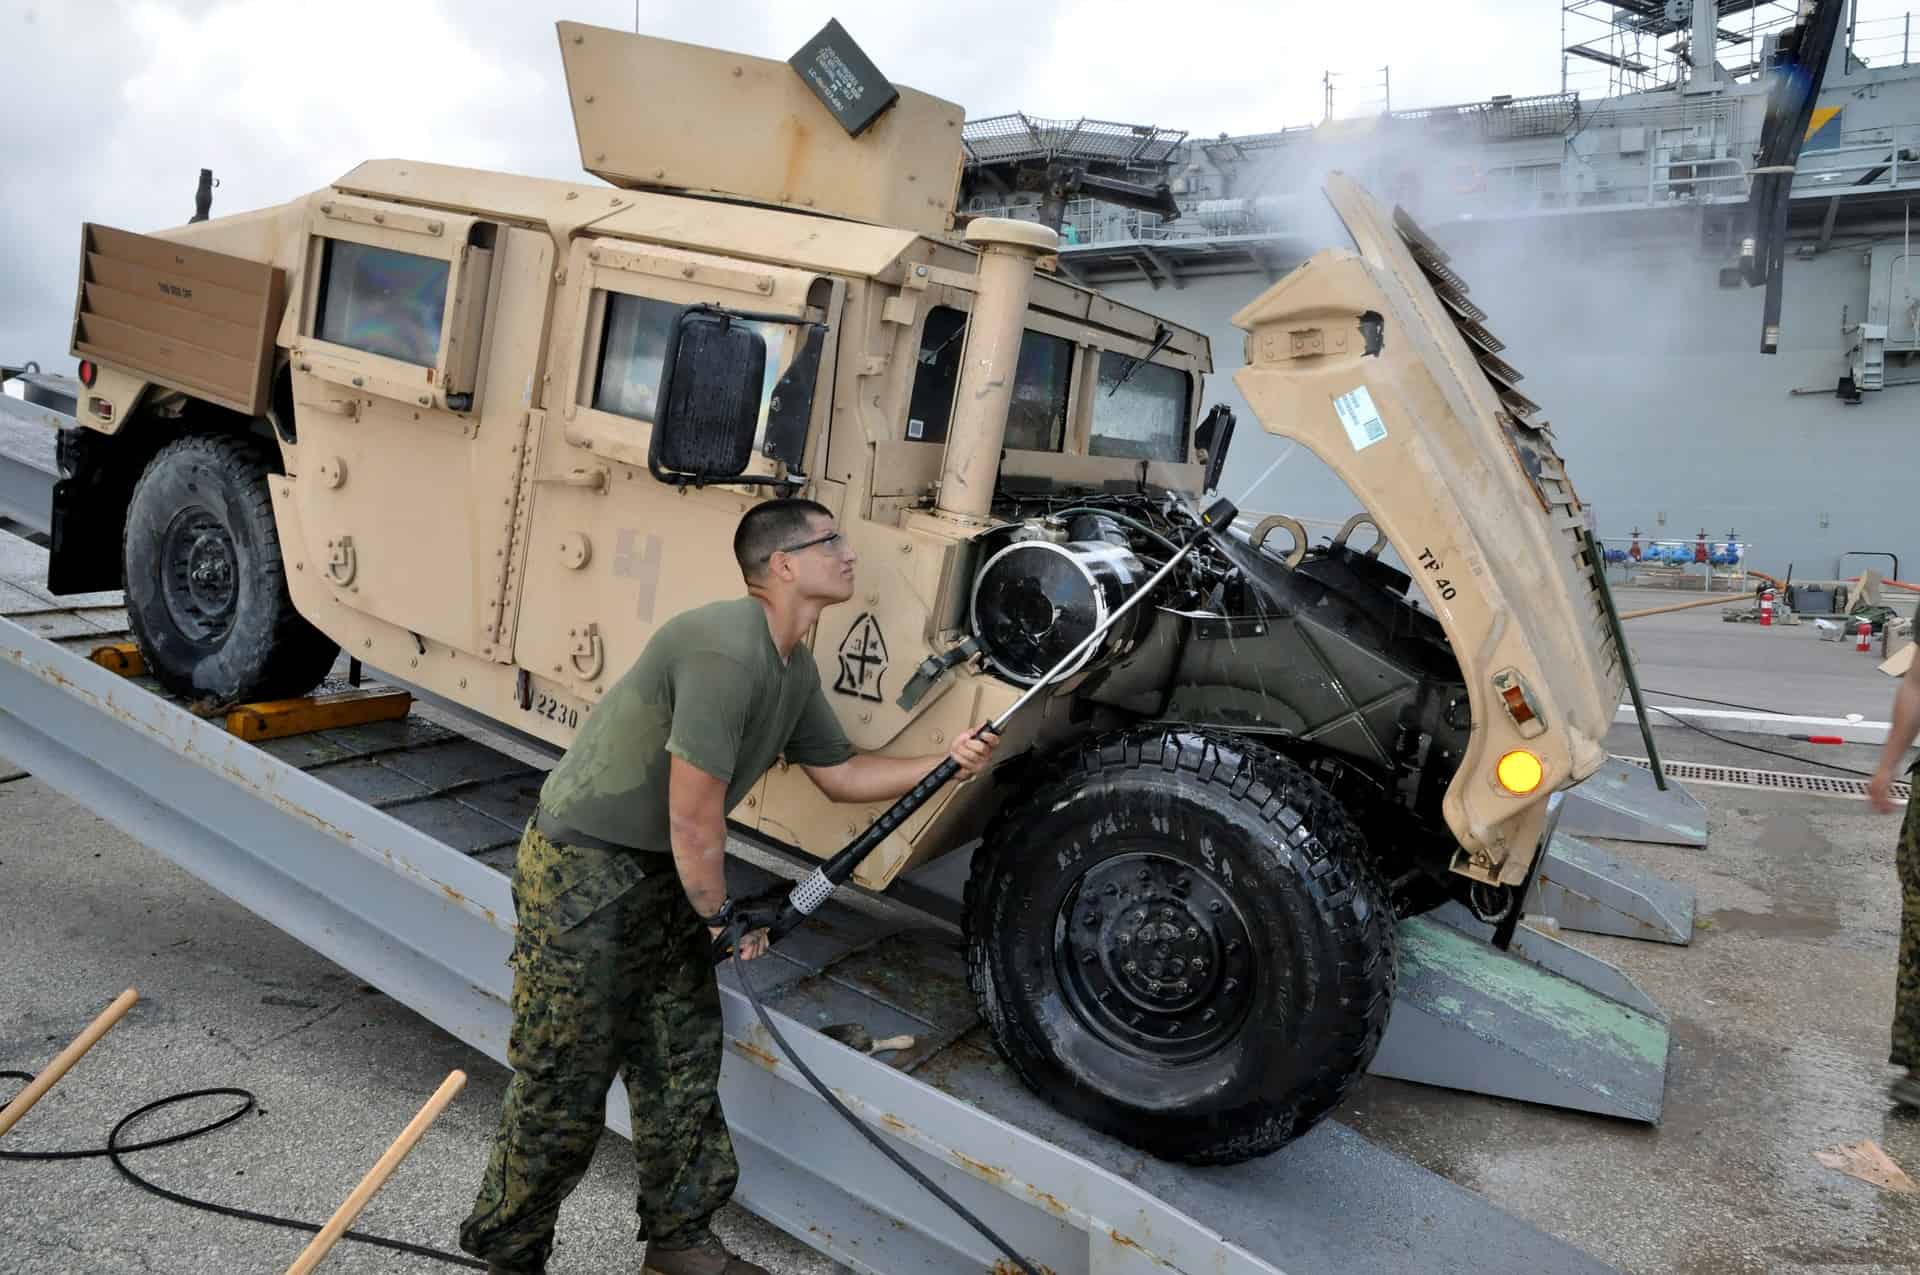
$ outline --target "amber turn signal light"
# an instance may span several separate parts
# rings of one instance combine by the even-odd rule
[[[1513,750],[1502,756],[1497,765],[1497,777],[1502,787],[1515,795],[1526,795],[1537,789],[1541,784],[1544,774],[1543,764],[1537,756],[1527,750]]]

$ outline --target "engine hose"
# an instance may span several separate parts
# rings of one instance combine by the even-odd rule
[[[122,1116],[109,1133],[104,1148],[32,1152],[0,1151],[0,1161],[43,1162],[107,1157],[117,1172],[142,1190],[179,1205],[232,1218],[311,1233],[321,1232],[323,1225],[208,1202],[161,1187],[135,1172],[122,1157],[128,1154],[160,1148],[206,1135],[238,1120],[257,1108],[256,1096],[242,1088],[218,1087],[194,1090],[163,1097]],[[217,1120],[162,1138],[136,1143],[121,1143],[121,1136],[129,1126],[146,1116],[171,1105],[209,1097],[226,1097],[241,1100],[238,1108]],[[475,1269],[485,1269],[486,1264],[456,1253],[349,1230],[340,1238]],[[14,1079],[31,1082],[34,1074],[13,1070],[0,1070],[0,1080]]]
[[[907,1160],[855,1115],[817,1076],[795,1052],[775,1025],[746,975],[740,951],[746,932],[737,923],[725,940],[731,944],[734,972],[762,1025],[781,1051],[824,1101],[864,1138],[999,1250],[1026,1275],[1039,1275],[1038,1268],[1022,1256],[984,1222]]]
[[[1109,510],[1079,506],[1051,512],[1049,516],[1063,518],[1076,515],[1092,515],[1106,517],[1130,527],[1155,541],[1169,553],[1177,553],[1180,549],[1172,540],[1145,523],[1128,515]]]

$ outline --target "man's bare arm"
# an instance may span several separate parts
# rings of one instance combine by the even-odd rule
[[[829,767],[803,766],[811,781],[832,801],[852,803],[890,801],[903,795],[943,761],[952,758],[967,778],[983,772],[998,738],[990,733],[979,739],[973,731],[958,738],[949,753],[899,759],[861,753],[838,765]]]
[[[708,917],[718,911],[727,897],[725,877],[725,783],[674,755],[670,760],[669,791],[670,840],[675,867],[687,897],[699,915]]]
[[[727,836],[725,817],[725,783],[674,755],[670,759],[669,790],[670,837],[676,870],[688,899],[700,916],[713,916],[726,901],[725,847]],[[744,937],[739,946],[740,959],[753,960],[765,952],[769,943],[764,928]],[[716,939],[723,931],[709,926],[709,931]]]
[[[1878,768],[1869,785],[1869,795],[1874,807],[1884,813],[1892,811],[1891,790],[1900,762],[1920,731],[1920,652],[1917,652],[1901,681],[1895,697],[1888,734],[1883,747]]]

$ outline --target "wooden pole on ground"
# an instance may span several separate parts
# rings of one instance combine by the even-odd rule
[[[1714,605],[1728,605],[1751,599],[1751,594],[1725,594],[1673,604],[1669,604],[1622,613],[1619,618],[1624,621],[1659,614]]]
[[[455,1069],[447,1078],[288,1269],[287,1275],[307,1275],[316,1268],[384,1183],[388,1180],[434,1120],[466,1083],[466,1073]]]
[[[18,1095],[0,1113],[0,1136],[4,1136],[44,1095],[139,999],[136,989],[129,988],[118,997]]]

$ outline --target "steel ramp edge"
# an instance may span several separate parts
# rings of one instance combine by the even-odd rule
[[[1705,806],[1671,779],[1667,791],[1658,789],[1650,772],[1610,756],[1598,771],[1568,791],[1557,830],[1568,835],[1705,848],[1708,842],[1708,821]]]
[[[1400,922],[1396,990],[1387,1030],[1369,1071],[1376,1075],[1657,1124],[1662,1110],[1670,1038],[1666,1023],[1425,916]]]
[[[57,479],[54,428],[74,427],[73,417],[0,393],[0,517],[43,535],[50,534],[52,489]]]
[[[511,900],[506,876],[110,672],[0,619],[0,752],[269,922],[503,1064],[509,1021]],[[1121,1177],[869,1057],[838,1046],[774,1010],[776,1024],[825,1082],[1008,1239],[1059,1274],[1132,1275],[1170,1270],[1255,1275],[1280,1271]],[[864,1275],[917,1270],[990,1269],[998,1255],[840,1123],[774,1052],[741,992],[722,986],[729,1049],[721,1095],[740,1143],[743,1174],[736,1200]],[[618,1085],[609,1095],[609,1123],[624,1135],[629,1127]]]
[[[1557,830],[1534,877],[1525,905],[1526,914],[1553,917],[1562,929],[1687,946],[1693,937],[1696,902],[1696,887],[1669,880],[1625,861],[1581,839]]]
[[[1569,979],[1598,994],[1663,1022],[1669,1019],[1660,1004],[1621,968],[1556,937],[1546,918],[1527,915],[1516,929],[1509,951],[1550,972]],[[1478,919],[1462,903],[1450,902],[1425,914],[1427,918],[1490,944],[1495,927]]]

